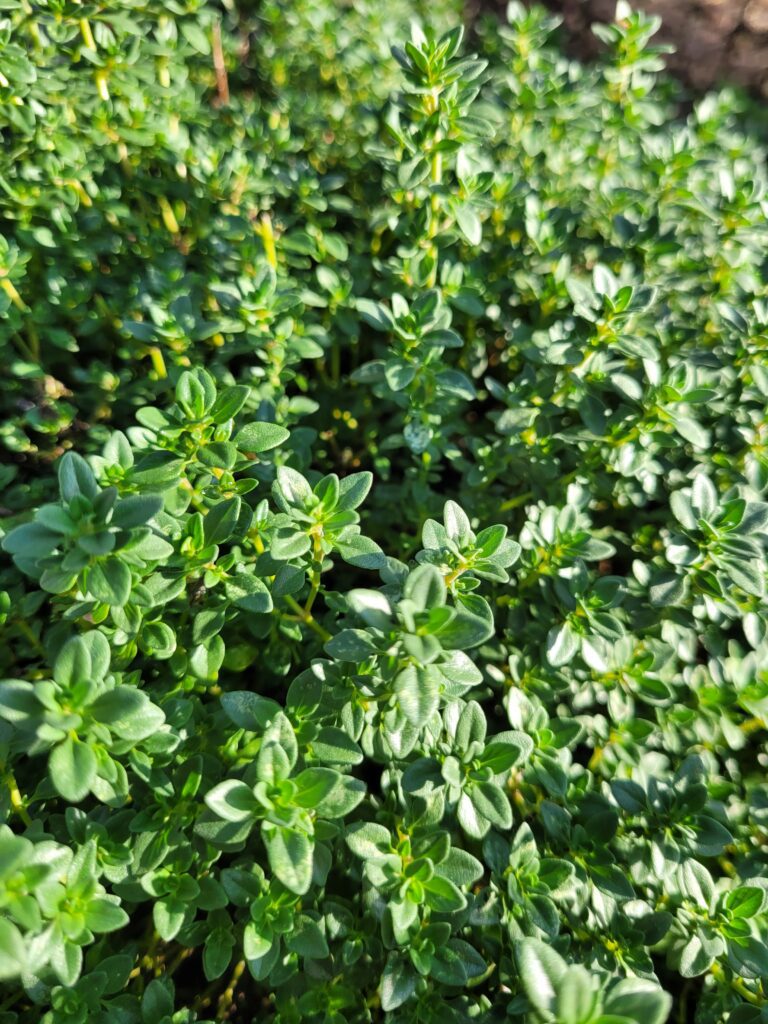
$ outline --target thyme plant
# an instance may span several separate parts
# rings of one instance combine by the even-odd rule
[[[550,15],[511,2],[504,23],[480,18],[466,40],[454,0],[436,0],[418,24],[408,0],[208,2],[204,0],[0,1],[0,352],[0,544],[0,1024],[373,1024],[666,1024],[768,1023],[768,549],[768,317],[764,113],[730,89],[682,105],[651,40],[658,23],[620,4],[598,65],[580,66],[561,55]]]

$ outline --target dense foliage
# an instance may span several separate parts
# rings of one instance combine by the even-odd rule
[[[765,174],[758,119],[740,96],[724,90],[682,110],[650,42],[656,24],[621,7],[597,68],[569,63],[552,43],[549,16],[511,4],[506,26],[481,21],[468,45],[453,1],[433,2],[420,29],[408,0],[209,2],[201,0],[0,1],[0,303],[2,491],[0,595],[0,1024],[190,1024],[194,1021],[630,1024],[768,1022],[768,603],[766,598],[768,505],[768,318]]]

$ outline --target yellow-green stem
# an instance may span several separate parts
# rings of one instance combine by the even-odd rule
[[[314,618],[311,613],[307,613],[292,596],[286,595],[285,600],[288,605],[296,614],[300,621],[313,631],[325,642],[329,641],[333,636],[321,626]]]
[[[167,370],[162,351],[156,346],[151,346],[147,350],[155,372],[160,379],[166,379],[168,375]]]
[[[264,245],[265,253],[268,263],[273,269],[277,269],[277,258],[274,233],[271,218],[267,212],[262,214],[259,231]]]
[[[89,50],[96,51],[96,44],[88,18],[80,18],[79,25],[84,44]]]
[[[26,312],[30,311],[21,297],[14,284],[6,277],[0,277],[0,286],[4,290],[14,306],[21,311]]]
[[[10,802],[13,809],[21,819],[24,824],[29,828],[32,824],[32,820],[27,810],[23,799],[20,792],[13,772],[8,771],[6,778],[10,796]]]
[[[220,1021],[224,1019],[224,1015],[233,1001],[235,990],[245,968],[245,961],[241,960],[235,966],[226,988],[222,993],[218,1001],[217,1010],[217,1017]]]
[[[499,511],[508,511],[519,507],[532,498],[533,498],[533,491],[528,491],[520,495],[508,500],[501,505]]]

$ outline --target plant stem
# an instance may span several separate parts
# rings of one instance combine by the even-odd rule
[[[266,257],[269,264],[273,269],[277,270],[277,259],[274,234],[271,218],[268,213],[264,212],[261,217],[259,233],[263,241]]]
[[[24,619],[18,619],[14,621],[18,629],[25,637],[36,652],[41,655],[45,654],[43,646],[38,638]]]
[[[230,97],[228,79],[222,43],[220,20],[216,20],[213,25],[212,34],[212,49],[219,104],[224,105],[228,105],[230,101]]]
[[[319,590],[321,579],[323,555],[320,536],[316,533],[313,537],[313,558],[318,567],[313,572],[310,592],[304,607],[304,614],[309,615]]]
[[[165,196],[161,195],[157,200],[163,222],[168,232],[173,235],[178,235],[180,232],[180,228],[171,204]]]
[[[158,346],[150,346],[147,351],[153,366],[153,368],[160,379],[166,379],[168,375],[167,370],[162,351]]]
[[[28,828],[32,825],[32,820],[25,806],[25,804],[18,787],[14,773],[9,770],[6,774],[6,782],[8,786],[10,797],[10,802],[13,809]]]
[[[224,1020],[226,1012],[231,1004],[233,999],[236,988],[245,968],[245,961],[241,960],[235,966],[226,988],[219,998],[217,1006],[217,1020]]]
[[[0,272],[0,286],[4,290],[14,306],[22,312],[29,312],[28,308],[12,281]]]
[[[164,973],[168,977],[172,976],[184,960],[193,954],[194,949],[192,948],[183,947],[179,952]]]
[[[499,508],[499,512],[508,511],[519,507],[534,497],[532,490],[524,492],[524,493],[506,501]]]
[[[311,613],[306,612],[291,595],[286,595],[285,600],[288,605],[296,614],[300,621],[315,632],[325,643],[332,638],[332,634],[325,630],[314,618]]]

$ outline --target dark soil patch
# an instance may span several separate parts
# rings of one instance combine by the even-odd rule
[[[634,0],[633,6],[661,16],[663,24],[655,40],[673,44],[677,50],[668,57],[669,68],[695,89],[705,89],[720,82],[729,82],[746,87],[763,95],[768,95],[768,0]],[[599,44],[589,27],[594,23],[613,19],[616,0],[545,0],[546,5],[561,15],[574,53],[585,59],[595,55]],[[506,0],[472,0],[475,9],[495,9],[503,14]]]

